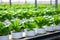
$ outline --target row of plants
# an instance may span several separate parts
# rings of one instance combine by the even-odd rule
[[[42,7],[41,8],[39,4],[37,8],[32,7],[35,5],[30,5],[29,7],[29,4],[25,5],[26,4],[21,5],[17,6],[19,5],[12,5],[10,8],[10,5],[8,5],[2,4],[0,8],[0,40],[9,40],[9,36],[11,33],[13,39],[14,38],[22,38],[24,34],[23,32],[25,32],[25,37],[28,36],[34,36],[38,34],[45,34],[48,30],[50,32],[51,31],[60,30],[60,17],[59,19],[60,15],[60,10],[55,10],[52,6],[52,9],[50,6],[46,8],[46,5]],[[23,7],[23,5],[24,5],[24,6]],[[21,7],[20,8],[20,6],[21,6]],[[27,6],[28,6],[28,7],[27,8]]]
[[[27,36],[34,36],[38,34],[44,34],[48,31],[51,32],[49,31],[60,30],[60,15],[48,16],[47,14],[46,16],[34,17],[29,18],[31,19],[27,19],[25,18],[21,20],[17,18],[11,20],[11,21],[7,19],[8,20],[3,21],[5,22],[0,21],[0,40],[9,40],[9,34],[13,35],[12,36],[12,38],[22,38],[23,36],[23,32],[25,32],[26,36],[25,34],[25,38]],[[11,31],[12,31],[12,32],[11,33]]]
[[[10,11],[10,10],[5,11],[7,10],[0,11],[0,17],[1,21],[3,21],[7,19],[12,20],[10,19],[16,18],[16,17],[20,19],[27,18],[29,19],[31,17],[35,17],[47,15],[60,15],[60,11],[58,10],[53,9],[55,8],[47,8],[41,11],[39,10],[41,9],[34,10],[36,9],[19,9],[15,11],[13,10]]]
[[[15,9],[13,10],[17,9],[15,10],[20,9],[31,9],[35,8],[35,5],[33,4],[12,4],[11,6],[8,4],[0,4],[0,10],[4,10]],[[49,7],[54,8],[55,5],[53,3],[52,5],[46,4],[37,4],[37,9],[39,9],[44,10],[44,9]],[[58,9],[60,9],[60,4],[58,4]],[[23,7],[23,5],[24,5],[24,6]]]
[[[0,10],[4,10],[2,9],[6,10],[10,8],[17,9],[22,9],[20,8],[25,9],[27,9],[25,8],[30,9],[35,8],[35,5],[33,4],[13,4],[12,3],[11,8],[9,4],[0,4]],[[37,4],[37,8],[41,9],[42,7],[43,9],[46,8],[47,6],[51,6],[54,7],[54,5],[45,4],[41,5],[43,4]],[[24,6],[23,7],[23,5],[24,5]]]

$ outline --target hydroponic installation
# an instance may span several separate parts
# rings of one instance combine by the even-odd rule
[[[26,3],[19,3],[17,2],[16,4],[11,1],[13,0],[9,0],[9,3],[3,3],[3,1],[1,0],[0,9],[0,40],[11,40],[9,38],[11,37],[13,39],[21,39],[22,38],[23,39],[32,37],[36,37],[38,35],[43,35],[48,33],[49,32],[50,33],[58,31],[60,32],[60,3],[59,5],[60,1],[58,0],[55,0],[53,4],[53,0],[50,0],[49,3],[46,3],[40,4],[40,1],[38,4],[38,0],[33,0],[35,1],[30,4],[30,2],[29,4],[27,0],[23,1]],[[59,4],[58,2],[59,1]]]

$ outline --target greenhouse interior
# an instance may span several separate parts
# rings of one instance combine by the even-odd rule
[[[60,0],[0,0],[0,40],[60,40]]]

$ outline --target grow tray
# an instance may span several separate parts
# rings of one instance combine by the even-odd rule
[[[39,34],[33,37],[24,37],[20,39],[11,39],[14,40],[51,40],[57,38],[59,38],[60,36],[60,31],[56,31],[52,32],[48,32],[44,34],[40,34],[39,36]]]

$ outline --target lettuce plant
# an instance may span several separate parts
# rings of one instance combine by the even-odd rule
[[[37,24],[38,24],[39,28],[43,28],[41,27],[45,25],[49,22],[42,16],[38,17],[35,17],[34,19]]]
[[[23,31],[22,27],[23,28],[19,22],[19,20],[15,19],[17,20],[14,20],[10,26],[12,30],[12,31],[17,32],[22,32]]]
[[[60,16],[56,15],[52,16],[54,17],[54,22],[56,25],[60,24]]]
[[[9,34],[11,30],[10,29],[10,27],[6,27],[3,22],[0,21],[0,36],[10,35]]]
[[[51,16],[49,16],[45,19],[48,21],[47,25],[49,26],[53,24],[54,24],[54,18]]]
[[[32,30],[38,26],[35,22],[29,21],[27,22],[25,22],[24,25],[25,29],[29,30],[28,31]]]

